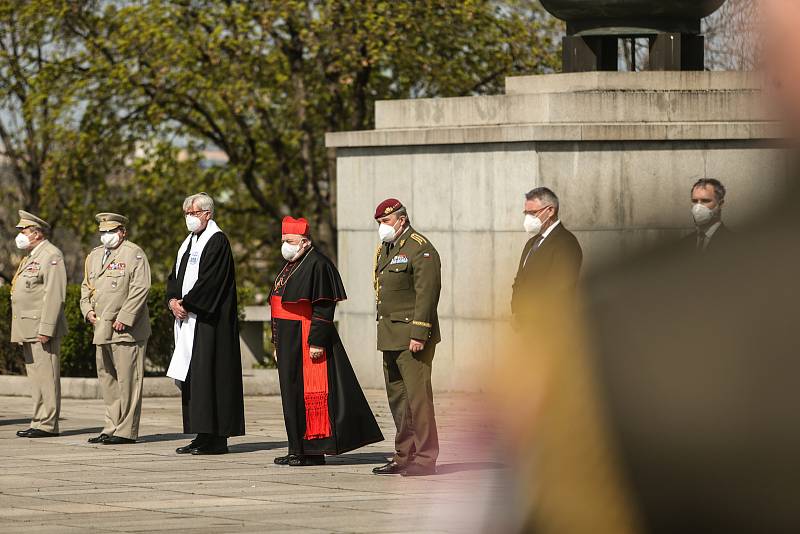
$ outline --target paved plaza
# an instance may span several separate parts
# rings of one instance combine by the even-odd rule
[[[384,462],[392,452],[393,424],[383,390],[371,390],[366,393],[387,441],[330,459],[327,466],[295,468],[273,465],[273,458],[286,453],[286,444],[279,396],[246,397],[247,435],[229,440],[231,454],[219,456],[178,456],[173,449],[186,443],[189,437],[178,433],[181,428],[180,400],[176,398],[145,398],[139,444],[123,446],[90,445],[86,440],[99,432],[103,416],[102,400],[65,399],[62,404],[61,437],[49,439],[26,439],[15,437],[15,430],[27,427],[31,399],[23,397],[0,397],[0,533],[191,531],[196,532],[469,532],[482,531],[487,510],[500,504],[507,468],[493,457],[490,446],[491,430],[481,414],[482,398],[476,395],[442,394],[436,399],[441,441],[440,474],[430,477],[409,478],[371,475],[371,468]]]

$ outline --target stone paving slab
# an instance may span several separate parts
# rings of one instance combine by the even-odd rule
[[[63,399],[60,438],[26,439],[15,437],[16,430],[27,427],[31,401],[23,397],[0,396],[0,532],[167,532],[472,532],[482,530],[482,522],[493,506],[487,495],[503,495],[508,468],[495,458],[488,445],[493,432],[480,415],[481,396],[464,394],[440,394],[436,400],[441,443],[440,474],[430,477],[409,478],[372,476],[371,469],[392,455],[393,424],[383,391],[367,391],[367,396],[387,440],[337,457],[329,457],[327,466],[296,468],[273,465],[273,459],[287,451],[279,396],[246,397],[245,401],[248,435],[229,440],[231,454],[211,457],[179,456],[173,451],[192,437],[181,434],[180,400],[169,398],[144,398],[140,443],[124,446],[91,445],[86,440],[99,432],[104,412],[102,401],[93,399]]]

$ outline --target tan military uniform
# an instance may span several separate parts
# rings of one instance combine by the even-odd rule
[[[12,313],[11,342],[22,344],[27,374],[30,379],[34,407],[31,428],[58,434],[58,421],[60,410],[60,350],[61,340],[67,331],[64,309],[67,282],[63,256],[60,250],[48,241],[43,241],[22,259],[12,282]],[[50,340],[43,344],[38,341],[38,335],[47,336]]]
[[[95,248],[86,258],[84,279],[81,285],[81,310],[85,318],[93,311],[96,317],[93,342],[96,346],[96,361],[98,375],[106,407],[106,413],[103,434],[137,440],[141,408],[146,345],[151,332],[147,299],[151,283],[150,267],[146,256],[140,247],[125,239],[117,248],[108,250],[102,246]],[[119,333],[113,327],[116,320],[127,326]]]
[[[397,427],[394,462],[403,465],[413,462],[428,467],[435,465],[439,449],[432,394],[431,371],[436,344],[441,340],[439,328],[437,309],[441,286],[441,265],[438,252],[426,238],[409,227],[390,245],[381,244],[376,251],[374,275],[377,310],[377,349],[383,351],[385,379],[389,404]],[[425,348],[414,354],[408,349],[411,339],[425,342]]]

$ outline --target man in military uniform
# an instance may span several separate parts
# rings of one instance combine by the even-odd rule
[[[112,213],[96,214],[102,244],[90,252],[85,262],[85,275],[81,287],[81,310],[85,319],[94,326],[93,342],[96,346],[96,366],[106,408],[105,423],[100,435],[90,438],[89,442],[113,445],[134,443],[137,439],[140,418],[146,345],[151,332],[147,299],[151,283],[150,267],[146,256],[140,247],[127,240],[127,217]]]
[[[26,252],[20,263],[12,282],[11,290],[12,310],[11,342],[22,344],[27,375],[30,379],[34,408],[30,428],[18,431],[16,436],[34,438],[59,436],[58,420],[60,411],[60,348],[61,340],[67,331],[64,309],[67,279],[62,252],[47,239],[51,228],[46,221],[28,212],[20,210],[19,233],[15,240],[18,248]]]
[[[437,309],[441,286],[441,265],[438,253],[431,243],[411,227],[406,208],[397,199],[388,199],[378,206],[375,215],[382,244],[376,249],[374,272],[377,309],[377,349],[383,352],[384,373],[389,404],[396,424],[395,453],[391,462],[372,471],[377,474],[399,474],[414,476],[434,474],[439,448],[431,382],[431,368],[436,344],[441,340],[438,321]]]

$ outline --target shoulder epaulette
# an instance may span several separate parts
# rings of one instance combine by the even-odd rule
[[[409,238],[415,241],[420,245],[424,245],[427,244],[427,240],[422,236],[421,235],[416,233],[412,233]]]

